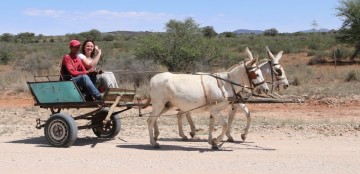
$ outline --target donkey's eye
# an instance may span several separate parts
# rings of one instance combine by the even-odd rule
[[[278,76],[282,76],[282,72],[281,69],[275,69],[274,67],[274,73]]]

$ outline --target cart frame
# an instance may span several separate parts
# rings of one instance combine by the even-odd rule
[[[36,119],[36,128],[40,129],[44,127],[44,133],[46,138],[50,145],[57,147],[68,147],[72,145],[77,138],[77,131],[83,129],[92,129],[96,136],[100,138],[113,138],[120,132],[121,126],[120,113],[136,107],[139,109],[139,115],[140,117],[142,103],[139,102],[135,103],[134,98],[136,90],[123,89],[119,88],[108,88],[103,96],[104,100],[100,102],[96,101],[86,101],[83,94],[76,84],[72,81],[66,81],[58,80],[59,78],[55,78],[56,80],[52,80],[51,76],[34,76],[35,82],[27,82],[31,93],[35,101],[34,105],[43,108],[50,109],[51,113],[50,117],[43,124],[41,119]],[[75,116],[69,114],[61,111],[64,109],[71,109],[74,108],[78,109],[83,108],[93,108],[95,109],[87,113]],[[90,120],[92,124],[81,125],[77,125],[76,120]],[[114,111],[116,108],[124,108],[118,111]],[[55,75],[55,77],[60,77],[59,75]],[[38,80],[40,77],[42,80]]]

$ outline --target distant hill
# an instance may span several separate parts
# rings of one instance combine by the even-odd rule
[[[300,31],[299,32],[307,33],[318,32],[328,32],[331,30],[323,28],[321,29],[316,30],[312,29]]]
[[[233,31],[235,34],[263,34],[264,31],[260,30],[255,30],[243,29],[240,29]]]
[[[241,34],[262,34],[265,32],[261,30],[257,30],[243,29],[239,29],[232,32],[238,35]],[[323,28],[322,29],[314,30],[313,29],[298,31],[299,32],[305,33],[320,32],[327,32],[331,31],[331,30]]]

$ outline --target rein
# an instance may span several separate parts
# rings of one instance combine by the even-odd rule
[[[205,74],[215,78],[226,82],[231,84],[232,85],[238,86],[244,88],[246,88],[251,90],[255,89],[251,87],[247,87],[243,85],[238,84],[232,81],[219,77],[213,74]],[[197,75],[202,75],[200,74],[194,74]]]
[[[232,91],[234,96],[237,99],[235,100],[230,101],[232,102],[244,101],[246,100],[239,92],[245,92],[250,94],[253,95],[253,93],[251,92],[246,91],[243,89],[248,89],[252,91],[258,86],[263,84],[267,82],[263,81],[259,83],[256,83],[256,84],[252,82],[253,77],[252,79],[251,73],[250,75],[249,72],[253,72],[259,69],[257,66],[255,67],[248,68],[244,65],[250,85],[255,86],[253,87],[248,87],[223,78],[218,76],[218,75],[211,73],[206,73],[196,74],[196,73],[193,75],[201,75],[201,82],[204,92],[205,99],[207,103],[209,103],[207,97],[205,90],[205,89],[202,78],[203,75],[208,75],[218,80],[220,80],[228,83],[231,84]],[[234,86],[238,86],[242,88],[238,93],[237,91],[236,93]],[[224,98],[224,92],[221,90],[223,94]],[[229,75],[227,72],[227,76],[229,77]],[[218,85],[219,87],[219,84]]]
[[[276,81],[286,79],[284,78],[279,77],[281,78],[279,78],[277,74],[276,75],[273,69],[275,66],[280,65],[281,67],[281,64],[277,63],[278,64],[273,64],[271,60],[269,60],[268,63],[270,64],[271,78],[271,93],[273,93],[274,81],[274,76],[273,78],[274,74],[276,78]]]

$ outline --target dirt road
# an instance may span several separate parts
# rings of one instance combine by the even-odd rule
[[[221,150],[211,150],[205,140],[193,140],[189,142],[183,142],[173,138],[164,138],[159,141],[162,145],[161,149],[155,150],[148,145],[147,137],[132,138],[119,136],[115,140],[105,141],[92,137],[80,137],[71,148],[53,148],[48,146],[45,137],[0,137],[0,169],[6,173],[97,173],[101,172],[120,173],[240,173],[358,173],[360,166],[360,140],[350,140],[346,138],[314,139],[299,140],[287,139],[282,140],[276,139],[271,139],[250,138],[248,142],[223,143]]]
[[[49,111],[32,106],[31,100],[13,101],[17,98],[11,98],[2,99],[0,103],[0,173],[97,173],[101,172],[118,173],[274,173],[358,173],[360,169],[360,107],[356,105],[339,106],[304,104],[257,104],[249,105],[252,116],[252,125],[248,138],[245,142],[240,141],[240,135],[244,125],[244,117],[242,113],[238,113],[232,131],[235,139],[235,143],[223,142],[219,150],[212,150],[207,142],[207,127],[208,121],[206,116],[193,117],[198,129],[196,138],[182,142],[177,134],[176,117],[160,117],[159,121],[160,131],[160,149],[153,149],[149,144],[146,118],[135,117],[122,119],[122,126],[120,134],[113,139],[107,140],[97,138],[90,130],[80,130],[76,142],[70,148],[55,148],[49,146],[44,136],[43,129],[39,130],[34,127],[36,118],[47,119],[51,111]],[[85,112],[81,110],[68,110],[69,113]],[[220,130],[219,125],[213,135],[218,135]],[[130,112],[121,116],[128,116],[134,113]]]

